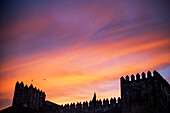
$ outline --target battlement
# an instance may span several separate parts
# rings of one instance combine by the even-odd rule
[[[20,83],[17,81],[15,88],[14,96],[13,101],[12,107],[13,106],[24,106],[29,107],[33,109],[38,110],[38,109],[43,107],[44,106],[45,98],[46,97],[45,92],[42,92],[42,90],[40,90],[35,87],[33,87],[32,83],[29,87],[22,82]]]
[[[25,106],[36,110],[49,111],[59,113],[90,113],[101,112],[128,113],[136,113],[143,112],[141,113],[148,111],[149,113],[151,112],[147,110],[152,108],[153,111],[164,110],[166,111],[170,106],[168,106],[170,102],[169,93],[170,95],[170,85],[156,70],[151,73],[149,70],[147,73],[142,72],[141,74],[137,73],[138,74],[134,75],[123,77],[120,78],[121,86],[121,98],[119,97],[116,99],[115,97],[110,99],[106,98],[97,100],[96,98],[96,94],[95,92],[93,97],[90,101],[86,101],[61,105],[56,104],[49,101],[45,101],[45,94],[42,90],[38,89],[31,84],[29,87],[22,82],[20,83],[17,81],[15,88],[14,96],[13,101],[13,106]],[[153,105],[156,107],[151,106],[149,105]]]
[[[106,110],[105,111],[112,109],[120,109],[121,103],[121,99],[119,96],[116,100],[115,96],[114,98],[110,98],[110,99],[107,98],[102,100],[100,99],[95,101],[91,100],[89,102],[87,101],[83,101],[83,103],[81,102],[74,103],[62,105],[59,106],[61,107],[57,108],[63,111],[67,111],[69,112],[71,110],[78,111],[82,110],[80,111],[89,111],[93,110],[100,111]]]
[[[133,74],[129,77],[129,75],[128,75],[124,78],[123,76],[120,78],[121,84],[129,84],[130,83],[143,81],[148,80],[156,79],[160,79],[165,82],[167,83],[166,80],[164,80],[160,74],[155,70],[154,70],[152,74],[149,70],[146,74],[143,72],[142,72],[141,76],[138,72],[135,77]]]
[[[137,73],[135,77],[133,74],[130,76],[127,75],[125,78],[123,77],[120,78],[121,84],[121,89],[122,107],[122,113],[130,113],[134,112],[134,113],[138,112],[142,112],[142,110],[146,112],[148,110],[146,109],[151,109],[150,105],[154,105],[158,107],[154,108],[152,108],[154,112],[154,110],[159,108],[160,109],[164,108],[165,109],[169,108],[167,106],[170,90],[169,84],[155,69],[152,73],[149,71],[146,73],[142,72],[141,74]],[[161,105],[160,102],[163,102]],[[134,111],[131,110],[133,109]]]
[[[43,90],[37,89],[35,86],[34,88],[32,84],[28,87],[26,84],[25,86],[23,82],[19,83],[17,80],[16,87],[15,86],[16,90],[20,89],[25,90],[23,89],[28,90],[32,90],[32,91],[41,93],[45,95],[45,92],[41,91]]]

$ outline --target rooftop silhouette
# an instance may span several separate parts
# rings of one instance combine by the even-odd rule
[[[170,111],[170,86],[168,82],[156,71],[155,72],[154,70],[152,74],[149,70],[146,75],[144,72],[140,75],[138,72],[135,77],[132,73],[131,77],[128,76],[124,77],[122,76],[120,79],[121,93],[121,97],[115,98],[116,97],[109,99],[108,98],[101,100],[97,100],[95,91],[92,99],[88,103],[87,101],[68,104],[63,105],[59,105],[55,103],[45,100],[46,94],[45,96],[45,92],[41,91],[35,87],[31,84],[29,87],[22,82],[20,83],[17,81],[15,88],[14,96],[13,101],[12,107],[10,107],[0,112],[5,113],[11,110],[11,111],[15,111],[23,113],[29,112],[42,113],[97,113],[169,113]]]

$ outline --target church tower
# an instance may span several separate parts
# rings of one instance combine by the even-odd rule
[[[92,105],[94,112],[96,109],[96,93],[94,91],[94,95],[92,101]]]
[[[94,92],[94,95],[92,101],[95,102],[96,102],[96,92]]]

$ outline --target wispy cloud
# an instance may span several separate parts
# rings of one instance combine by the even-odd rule
[[[0,32],[1,39],[0,40],[1,47],[0,48],[0,85],[2,86],[0,89],[0,99],[2,100],[1,109],[6,105],[10,105],[9,101],[6,103],[4,99],[8,98],[11,102],[12,100],[14,88],[16,81],[24,81],[24,83],[29,85],[33,79],[33,85],[47,92],[47,99],[61,104],[88,100],[92,98],[93,92],[97,92],[98,99],[103,98],[117,97],[120,96],[119,85],[119,78],[127,74],[133,74],[144,71],[157,69],[166,74],[165,77],[169,79],[167,68],[169,69],[170,57],[170,35],[169,31],[170,27],[169,19],[170,19],[168,2],[166,1],[157,0],[156,2],[148,1],[132,1],[128,2],[110,1],[77,1],[73,2],[65,1],[53,1],[52,3],[45,1],[41,3],[33,1],[29,2],[15,2],[3,3],[1,18],[2,25]],[[7,85],[6,83],[11,83]]]

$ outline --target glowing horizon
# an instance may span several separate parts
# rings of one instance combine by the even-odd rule
[[[12,104],[13,95],[16,81],[22,81],[29,86],[33,78],[33,85],[46,93],[46,99],[59,104],[64,104],[83,101],[87,101],[91,100],[94,92],[97,92],[97,99],[116,97],[120,97],[120,85],[119,81],[120,77],[133,74],[156,70],[169,82],[170,82],[170,14],[169,2],[160,0],[152,1],[133,1],[123,2],[111,0],[105,1],[83,1],[79,0],[67,1],[54,1],[48,2],[43,0],[41,1],[19,1],[1,2],[2,6],[0,16],[1,23],[0,38],[1,47],[0,64],[0,109],[3,109]]]

